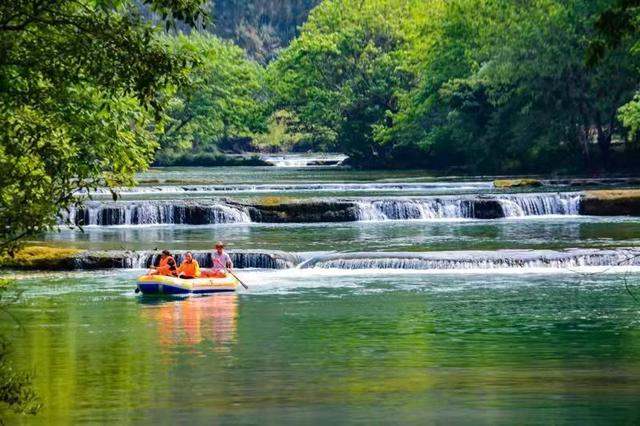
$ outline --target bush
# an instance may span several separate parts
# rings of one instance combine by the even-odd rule
[[[211,167],[218,166],[270,166],[272,165],[262,160],[256,155],[248,158],[242,157],[232,157],[221,154],[213,153],[192,153],[192,152],[177,154],[165,153],[161,152],[156,157],[153,166],[163,167],[178,166],[188,167],[193,166]]]

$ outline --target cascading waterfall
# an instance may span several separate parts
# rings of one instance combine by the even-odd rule
[[[469,200],[445,199],[418,199],[414,200],[386,200],[366,202],[358,202],[358,220],[370,221],[375,220],[403,220],[420,219],[469,218],[473,218],[473,203]]]
[[[250,222],[249,214],[240,207],[228,205],[222,202],[207,203],[193,202],[183,203],[155,201],[139,201],[137,202],[111,203],[103,203],[91,202],[86,204],[84,208],[72,209],[67,216],[73,224],[86,226],[133,225],[178,224],[194,224],[245,223]]]
[[[496,198],[501,205],[504,213],[506,217],[530,216],[553,215],[578,215],[580,206],[581,194],[573,193],[561,194],[541,194],[502,196]]]
[[[464,199],[448,197],[436,198],[406,199],[393,199],[373,201],[357,201],[357,219],[364,221],[406,220],[453,219],[469,219],[476,218],[476,209],[480,203],[495,202],[501,211],[496,212],[495,217],[507,217],[557,215],[579,215],[581,195],[576,193],[562,194],[558,193],[542,194],[508,195],[498,195],[490,197],[479,197]]]
[[[261,222],[276,222],[288,217],[291,222],[334,221],[339,212],[341,221],[432,220],[443,219],[493,219],[507,217],[520,217],[554,215],[579,215],[582,194],[577,193],[542,193],[536,194],[453,197],[394,198],[378,200],[343,200],[327,199],[310,201],[308,215],[304,208],[296,210],[288,204],[268,206],[235,203],[223,200],[164,201],[128,201],[112,203],[90,201],[83,207],[62,213],[62,224],[66,218],[72,224],[88,226],[181,224],[190,225]]]
[[[286,192],[334,192],[357,191],[361,192],[386,191],[402,192],[407,191],[415,191],[488,190],[494,187],[491,182],[450,182],[434,181],[430,182],[396,183],[390,182],[358,183],[332,183],[272,184],[240,184],[184,185],[170,185],[140,186],[128,188],[119,188],[115,191],[122,195],[145,194],[202,193],[242,193],[246,192],[257,193]],[[89,194],[94,195],[112,196],[111,190],[107,188],[99,188]],[[86,192],[78,192],[80,196]]]
[[[354,270],[361,269],[448,270],[473,269],[536,268],[575,268],[593,266],[603,267],[622,266],[640,266],[640,250],[578,250],[556,251],[547,250],[523,251],[500,250],[493,252],[464,252],[402,253],[350,253],[319,256],[302,263],[299,267],[303,269],[309,268]]]
[[[630,249],[607,250],[589,249],[573,249],[560,251],[544,250],[452,251],[448,252],[394,253],[376,252],[317,254],[290,253],[279,251],[233,251],[229,252],[236,269],[252,268],[265,269],[321,269],[366,270],[384,269],[438,271],[467,270],[523,269],[527,268],[542,269],[566,269],[586,267],[640,267],[640,250]],[[94,269],[117,268],[142,269],[151,267],[159,262],[159,253],[148,251],[108,251],[104,252],[87,252],[77,255],[74,265],[74,269]],[[194,257],[203,268],[212,267],[211,251],[193,251]],[[177,263],[182,262],[184,251],[174,253]]]

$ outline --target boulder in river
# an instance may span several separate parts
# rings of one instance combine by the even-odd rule
[[[621,216],[625,215],[636,216],[640,216],[640,190],[599,190],[585,192],[580,207],[580,214],[584,215],[607,216]]]
[[[494,199],[474,199],[473,202],[473,217],[476,219],[494,219],[503,218],[506,216],[502,205],[498,200]]]
[[[259,204],[251,205],[247,207],[250,217],[253,222],[271,223],[303,223],[326,222],[344,222],[355,221],[358,219],[357,206],[354,202],[330,200],[325,201],[319,200],[314,201],[309,201],[273,204]]]

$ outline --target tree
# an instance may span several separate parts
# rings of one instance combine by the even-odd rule
[[[430,150],[430,158],[443,161],[439,166],[454,164],[469,166],[477,171],[495,172],[544,171],[550,168],[581,168],[608,165],[612,136],[620,130],[615,110],[632,97],[637,75],[637,63],[616,53],[596,67],[588,67],[585,60],[595,18],[610,1],[571,1],[533,0],[516,4],[468,0],[447,7],[436,26],[430,22],[428,28],[434,49],[417,51],[423,54],[420,85],[408,95],[392,126],[392,136],[399,139],[416,140],[424,148]],[[595,143],[598,148],[597,154],[592,148]]]
[[[187,54],[197,57],[197,62],[191,64],[186,71],[187,82],[180,87],[172,89],[167,101],[167,112],[168,118],[161,139],[162,147],[180,150],[193,150],[197,152],[215,152],[220,142],[252,137],[255,132],[264,129],[264,112],[260,102],[262,95],[262,82],[264,69],[257,63],[247,58],[244,51],[230,42],[223,41],[212,35],[195,32],[189,35],[167,36],[163,39],[177,56]]]
[[[332,0],[324,2],[313,10],[299,37],[268,69],[269,86],[274,94],[274,109],[290,111],[296,115],[306,136],[303,140],[326,149],[334,148],[346,153],[355,161],[366,159],[370,165],[384,163],[390,150],[389,146],[376,142],[376,133],[390,125],[389,114],[397,111],[397,91],[412,84],[413,76],[402,69],[402,56],[412,28],[407,22],[418,3],[414,1],[392,0]]]
[[[591,41],[589,56],[589,65],[598,66],[608,58],[615,51],[626,47],[628,57],[636,57],[640,48],[640,41],[637,36],[637,32],[640,25],[640,0],[618,0],[610,7],[601,12],[595,24],[597,31]],[[640,135],[640,92],[637,92],[632,100],[620,107],[618,117],[629,132],[627,140],[631,142],[637,142]]]
[[[160,117],[161,103],[160,90],[170,84],[180,84],[186,58],[175,55],[155,36],[157,31],[138,17],[128,0],[19,0],[0,3],[0,169],[4,171],[0,176],[0,251],[13,251],[24,237],[36,234],[55,225],[60,211],[82,200],[77,193],[101,186],[116,187],[133,183],[134,173],[146,167],[156,147],[156,141],[149,130],[154,118]],[[193,22],[201,13],[199,0],[151,0],[147,3],[157,12],[166,16]]]

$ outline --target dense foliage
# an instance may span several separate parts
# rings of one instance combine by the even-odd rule
[[[408,88],[414,78],[401,68],[406,62],[406,49],[410,35],[411,2],[392,0],[372,0],[361,2],[327,1],[313,11],[301,34],[269,69],[269,78],[274,95],[274,108],[290,111],[299,122],[299,130],[319,148],[338,149],[354,157],[375,158],[385,162],[390,150],[375,140],[375,133],[390,123],[390,114],[397,112],[397,92]]]
[[[612,168],[612,143],[624,136],[620,120],[635,130],[630,111],[637,110],[637,101],[626,106],[619,117],[619,108],[633,99],[638,79],[638,60],[629,52],[630,44],[621,35],[596,64],[586,62],[591,41],[597,37],[595,25],[603,12],[614,6],[614,1],[559,0],[532,0],[508,3],[483,0],[444,1],[440,0],[332,0],[323,2],[312,13],[299,38],[269,68],[275,108],[292,112],[309,138],[315,138],[318,147],[331,146],[350,155],[355,164],[386,167],[411,166],[437,168],[462,167],[468,171],[505,172],[564,170],[573,171]]]
[[[20,0],[13,2],[0,2],[0,168],[3,172],[0,176],[0,251],[13,250],[20,239],[55,225],[57,213],[76,201],[74,193],[101,186],[115,187],[132,183],[134,173],[147,167],[157,146],[149,126],[161,109],[159,91],[170,84],[179,84],[186,59],[173,54],[154,35],[155,31],[135,14],[128,1],[76,0]],[[189,21],[199,17],[199,0],[153,0],[148,3],[156,11]]]
[[[226,42],[205,33],[193,33],[189,36],[181,35],[175,37],[167,36],[162,39],[177,56],[188,55],[197,58],[197,62],[191,64],[185,72],[186,82],[181,87],[167,89],[166,112],[168,116],[160,142],[165,156],[173,151],[180,152],[216,154],[220,145],[230,146],[237,142],[248,144],[253,136],[264,127],[263,109],[260,101],[263,86],[262,81],[263,67],[246,58],[244,51],[230,42]]]

